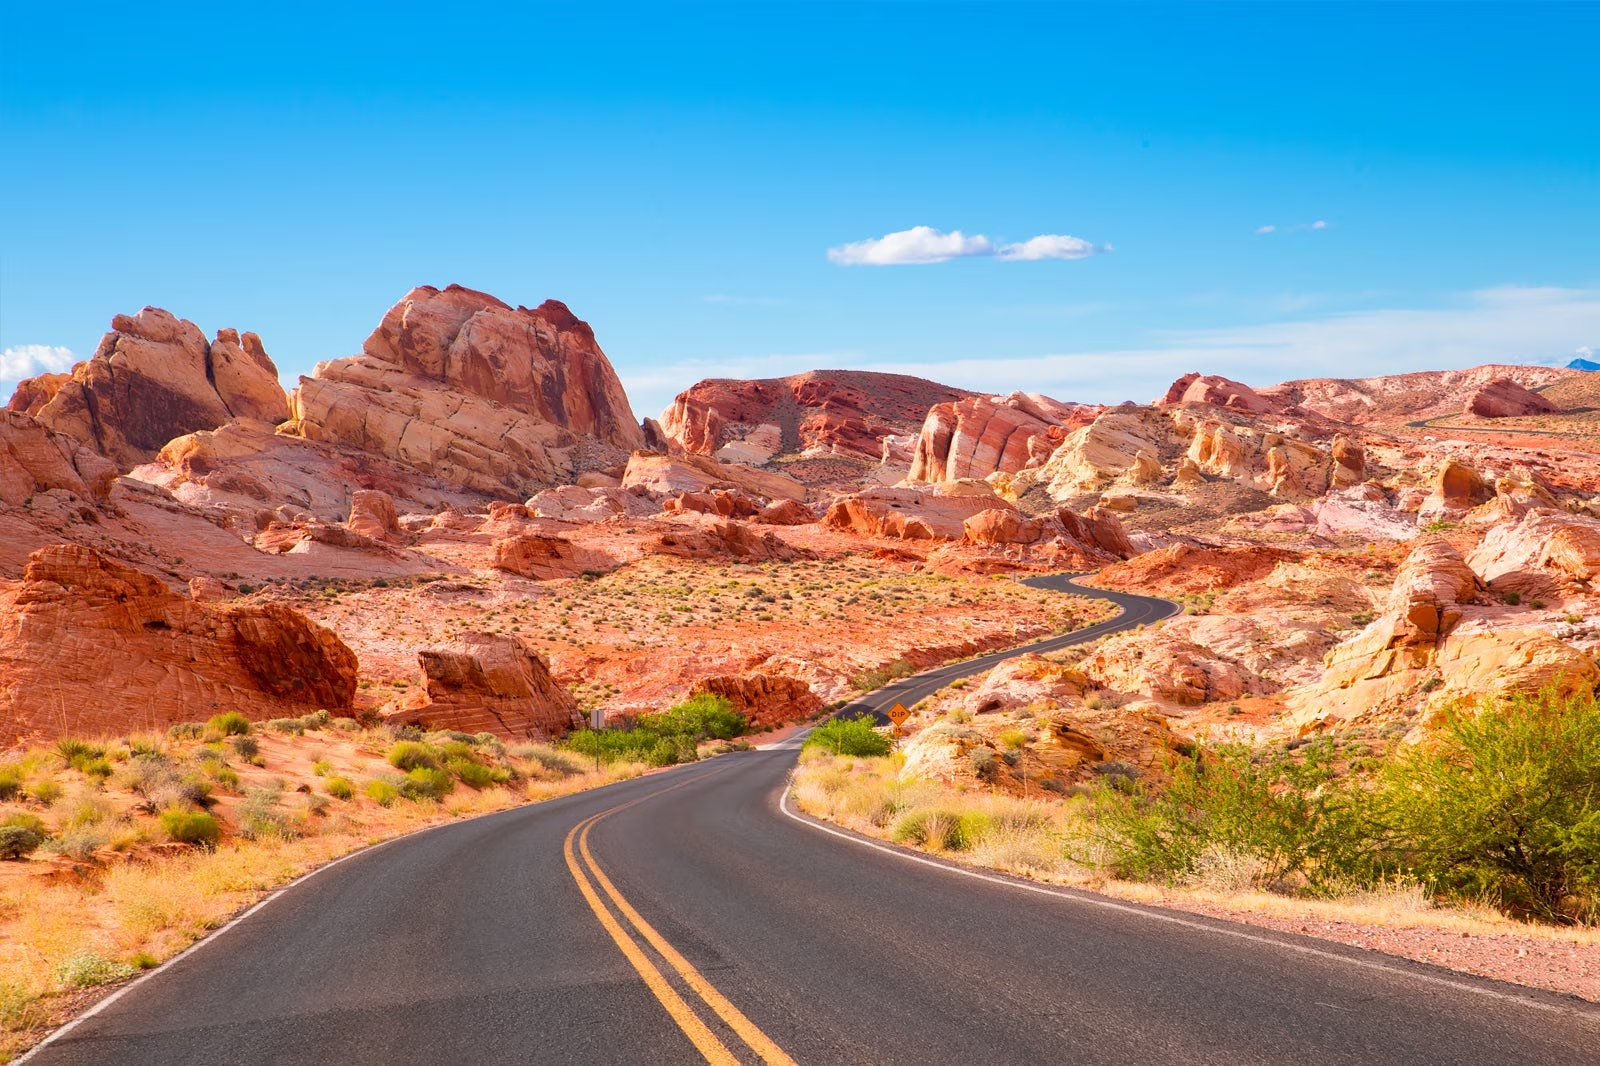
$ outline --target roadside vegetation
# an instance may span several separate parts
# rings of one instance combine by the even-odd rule
[[[651,767],[661,767],[695,761],[701,757],[703,744],[717,741],[716,751],[734,750],[742,745],[732,743],[748,731],[748,720],[723,697],[708,693],[701,693],[662,712],[640,716],[625,727],[576,731],[562,742],[563,749],[605,766],[618,762],[639,762]]]
[[[1258,750],[1240,744],[1196,745],[1172,754],[1160,783],[1125,774],[1101,774],[1096,785],[1038,799],[997,793],[980,785],[903,779],[894,758],[844,750],[829,736],[809,738],[794,787],[801,809],[868,833],[1025,874],[1086,884],[1120,881],[1323,900],[1370,899],[1385,893],[1545,924],[1584,927],[1600,926],[1600,706],[1592,695],[1563,697],[1548,693],[1453,708],[1441,716],[1420,744],[1395,747],[1385,758],[1340,761],[1328,739]]]
[[[368,727],[320,714],[253,724],[237,713],[173,727],[169,732],[104,739],[71,738],[0,758],[0,1061],[5,1061],[82,1002],[86,990],[129,977],[170,957],[270,890],[342,854],[417,829],[625,779],[644,772],[646,759],[621,756],[606,760],[597,774],[592,761],[562,746],[502,742],[490,734],[428,733],[410,727]]]

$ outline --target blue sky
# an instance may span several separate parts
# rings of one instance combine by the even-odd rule
[[[701,376],[764,376],[836,366],[902,370],[982,390],[1030,389],[1073,400],[1146,400],[1191,368],[1262,383],[1302,376],[1353,376],[1496,361],[1562,363],[1600,342],[1600,5],[777,5],[696,6],[532,5],[515,14],[467,5],[322,5],[218,13],[216,5],[8,5],[0,37],[0,341],[3,381],[91,352],[112,315],[154,303],[201,324],[257,330],[289,383],[320,360],[354,353],[386,308],[415,284],[461,282],[521,304],[559,297],[592,323],[644,416]],[[873,264],[896,249],[980,251],[935,262]],[[1031,258],[1013,247],[1040,236],[1076,238],[1027,246],[1076,258]],[[937,235],[862,245],[921,226]]]

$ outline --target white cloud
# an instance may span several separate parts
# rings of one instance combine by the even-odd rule
[[[1220,374],[1258,386],[1305,377],[1367,377],[1421,370],[1463,368],[1489,363],[1564,363],[1580,342],[1600,334],[1600,289],[1502,287],[1469,293],[1440,308],[1372,310],[1236,327],[1160,333],[1148,347],[1007,358],[964,359],[916,364],[880,364],[862,368],[917,374],[954,385],[996,392],[1041,391],[1061,399],[1113,403],[1131,399],[1143,401],[1160,394],[1175,377],[1192,370]]]
[[[1102,251],[1110,251],[1110,247],[1098,248],[1091,243],[1069,235],[1047,235],[1034,236],[1024,242],[1002,245],[995,253],[995,257],[1002,260],[1078,259],[1088,257]]]
[[[1283,227],[1283,232],[1317,231],[1329,229],[1329,222],[1320,219],[1307,223],[1298,223]],[[1272,234],[1280,231],[1280,227],[1274,224],[1267,224],[1259,227],[1254,231],[1258,235]]]
[[[1276,226],[1271,224],[1259,226],[1256,230],[1256,234],[1270,234],[1276,232]]]
[[[71,368],[75,359],[74,353],[66,347],[32,344],[6,348],[0,352],[0,382],[12,382],[46,372],[63,372]]]
[[[839,265],[891,265],[940,263],[954,258],[993,255],[994,247],[987,237],[976,235],[969,238],[958,230],[947,233],[925,226],[917,226],[907,230],[891,233],[884,236],[848,243],[828,250],[828,258]]]
[[[998,244],[982,234],[967,236],[958,229],[947,233],[927,226],[918,226],[910,229],[830,248],[827,254],[831,261],[840,265],[918,265],[945,262],[955,258],[991,257],[1004,261],[1024,261],[1050,259],[1077,259],[1112,250],[1109,245],[1097,247],[1091,243],[1070,235],[1042,234],[1021,242]]]
[[[1309,224],[1309,229],[1314,230],[1319,230],[1326,229],[1328,224],[1323,220],[1318,220]]]
[[[1584,345],[1575,349],[1574,354],[1580,358],[1588,358],[1594,354],[1594,350],[1592,346]]]

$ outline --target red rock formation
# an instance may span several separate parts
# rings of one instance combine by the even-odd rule
[[[665,501],[662,507],[663,513],[683,513],[692,512],[717,515],[724,517],[743,518],[753,517],[761,513],[763,505],[740,491],[716,490],[708,492],[685,492]]]
[[[1265,413],[1273,409],[1273,405],[1249,386],[1220,376],[1191,373],[1180,378],[1171,385],[1158,404],[1164,407],[1184,403],[1203,403],[1253,414]]]
[[[1147,592],[1155,595],[1214,592],[1234,587],[1264,577],[1280,563],[1300,559],[1299,553],[1267,546],[1215,547],[1179,543],[1138,555],[1126,562],[1105,568],[1093,582],[1107,588]]]
[[[353,704],[358,670],[355,656],[332,632],[279,604],[208,606],[173,590],[155,578],[79,545],[58,545],[32,553],[22,582],[0,583],[0,745],[24,736],[94,736],[163,729],[174,722],[203,720],[221,711],[237,711],[252,719],[297,715],[320,709],[347,715]]]
[[[835,454],[879,461],[884,436],[916,434],[931,406],[971,396],[968,392],[910,376],[845,370],[819,370],[782,378],[756,380],[708,379],[679,394],[660,420],[665,434],[687,452],[708,455],[766,425],[778,430],[778,453],[805,452]]]
[[[1435,476],[1431,494],[1424,500],[1419,511],[1419,520],[1426,521],[1433,518],[1458,518],[1479,504],[1487,501],[1493,494],[1492,489],[1474,469],[1452,457],[1445,460]]]
[[[1011,504],[994,495],[981,483],[977,483],[978,492],[949,493],[903,488],[874,488],[837,499],[828,509],[822,520],[823,525],[865,536],[883,536],[901,539],[958,540],[964,535],[964,524],[967,518],[989,509],[1013,509]]]
[[[149,306],[134,316],[118,315],[91,359],[75,365],[70,380],[58,384],[32,381],[21,384],[8,407],[30,410],[46,425],[96,448],[125,470],[152,459],[167,442],[185,433],[218,427],[236,417],[282,422],[287,407],[275,368],[253,333],[240,338],[233,330],[220,330],[215,344],[208,344],[197,325]],[[54,387],[54,391],[41,406],[36,402]]]
[[[350,512],[346,525],[351,531],[376,540],[398,537],[402,533],[394,499],[385,492],[374,490],[356,490],[352,496]]]
[[[616,562],[599,551],[578,546],[565,537],[543,534],[521,534],[495,540],[492,546],[494,568],[538,580],[546,580],[575,577],[586,571],[604,571],[616,568]]]
[[[556,300],[533,309],[512,307],[487,294],[453,285],[442,291],[427,285],[414,290],[388,312],[359,355],[322,364],[294,392],[289,432],[399,459],[420,470],[484,493],[524,497],[589,469],[614,465],[645,441],[617,377],[588,326]]]
[[[787,561],[799,558],[814,558],[815,554],[807,549],[791,545],[772,532],[755,530],[745,523],[733,520],[708,520],[692,525],[659,535],[653,550],[657,553],[704,561],[708,560],[733,559],[750,562],[771,561]]]
[[[817,521],[817,517],[811,509],[798,501],[785,499],[773,501],[764,507],[755,519],[756,523],[789,526],[808,524]]]
[[[1331,450],[1333,462],[1333,468],[1330,478],[1330,486],[1335,489],[1349,488],[1360,483],[1365,477],[1365,453],[1361,443],[1344,434],[1339,434],[1334,437]]]
[[[21,506],[41,491],[62,490],[88,502],[103,504],[117,475],[114,466],[106,459],[75,439],[53,431],[24,413],[7,411],[0,415],[0,505]]]
[[[488,732],[504,738],[556,738],[582,723],[574,697],[551,676],[547,663],[518,637],[467,631],[451,647],[422,650],[417,654],[430,703],[401,713],[402,718],[433,728],[473,733]]]
[[[34,415],[53,399],[62,386],[73,379],[71,373],[46,373],[33,378],[20,381],[6,406],[6,410]]]
[[[1043,525],[1039,521],[1024,517],[1013,509],[992,508],[972,515],[964,520],[961,544],[987,546],[1033,543],[1039,539],[1043,532]]]
[[[768,729],[807,719],[822,710],[824,703],[804,681],[794,677],[757,672],[741,676],[719,676],[704,678],[695,684],[690,696],[708,693],[723,697],[737,710],[746,716],[752,729]]]
[[[1041,465],[1065,439],[1069,431],[1091,421],[1098,408],[1056,403],[1017,392],[1001,400],[979,396],[933,406],[928,413],[915,446],[907,481],[934,483],[968,477],[983,478],[994,472],[1013,473],[1026,467]]]
[[[1512,417],[1558,413],[1560,409],[1546,398],[1507,378],[1501,377],[1488,382],[1475,390],[1467,399],[1463,408],[1463,414],[1485,418]]]
[[[628,460],[621,482],[623,488],[642,491],[659,497],[687,492],[705,492],[715,489],[733,489],[768,499],[786,499],[803,500],[807,492],[806,487],[794,479],[736,462],[720,462],[704,455],[690,454],[672,457],[636,451]]]

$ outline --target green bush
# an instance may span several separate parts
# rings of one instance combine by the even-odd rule
[[[325,782],[324,789],[327,794],[337,799],[348,800],[352,798],[355,790],[351,782],[344,777],[329,777]]]
[[[24,777],[21,767],[16,764],[7,764],[0,767],[0,801],[12,800],[18,796],[22,790]]]
[[[159,814],[159,821],[163,831],[169,839],[177,843],[209,847],[213,846],[221,839],[221,825],[214,816],[206,812],[174,807],[163,811]]]
[[[311,769],[313,775],[321,777],[327,776],[333,770],[333,764],[326,760],[317,760],[312,764]]]
[[[400,797],[400,791],[396,786],[387,781],[380,779],[372,779],[365,785],[363,791],[368,798],[383,807],[389,807]]]
[[[666,711],[640,717],[635,724],[635,730],[661,737],[686,737],[695,742],[708,739],[727,740],[743,734],[748,728],[747,717],[733,709],[731,703],[723,697],[710,693],[699,693],[683,703],[672,706]]]
[[[285,812],[279,806],[282,795],[281,786],[247,789],[243,800],[237,807],[235,813],[239,834],[246,839],[255,840],[265,838],[287,839],[297,835],[293,826]]]
[[[0,825],[0,860],[20,860],[25,858],[43,844],[46,838],[43,833],[31,827],[20,825]]]
[[[207,724],[209,729],[223,736],[242,736],[251,732],[251,724],[248,719],[238,712],[229,711],[212,717]]]
[[[424,743],[406,740],[398,742],[391,747],[386,757],[389,764],[402,771],[409,771],[420,768],[437,768],[438,760],[434,749]]]
[[[29,791],[35,799],[48,806],[60,798],[64,791],[61,785],[54,780],[46,778],[32,783],[29,787]]]
[[[408,772],[400,788],[401,794],[409,799],[441,799],[453,790],[454,782],[449,773],[443,770],[428,766],[418,766]]]
[[[1336,781],[1332,743],[1323,738],[1298,749],[1257,754],[1244,744],[1226,744],[1209,749],[1196,746],[1189,755],[1174,754],[1169,787],[1156,793],[1135,782],[1115,787],[1108,776],[1098,792],[1099,826],[1113,869],[1122,877],[1175,880],[1193,873],[1203,853],[1221,850],[1251,856],[1260,862],[1260,880],[1271,883],[1297,876],[1312,885],[1331,885],[1361,870],[1366,847],[1361,790]]]
[[[248,735],[235,735],[231,743],[235,752],[246,759],[254,759],[259,755],[260,745],[256,738]]]
[[[1475,714],[1468,708],[1451,708],[1424,742],[1406,751],[1386,768],[1375,800],[1385,862],[1406,869],[1443,896],[1492,900],[1513,916],[1564,922],[1600,920],[1600,706],[1593,695],[1562,697],[1550,693],[1482,703]]]
[[[892,740],[876,730],[870,716],[862,715],[852,719],[836,718],[820,724],[810,731],[802,747],[822,747],[838,755],[869,757],[888,755],[892,749]]]
[[[926,808],[909,813],[896,821],[891,837],[897,842],[936,847],[948,851],[962,851],[972,848],[982,835],[993,828],[993,820],[980,812],[962,813]]]
[[[58,983],[69,988],[88,988],[133,976],[137,971],[133,966],[105,958],[97,954],[90,952],[76,955],[64,961],[56,967],[55,974]]]

